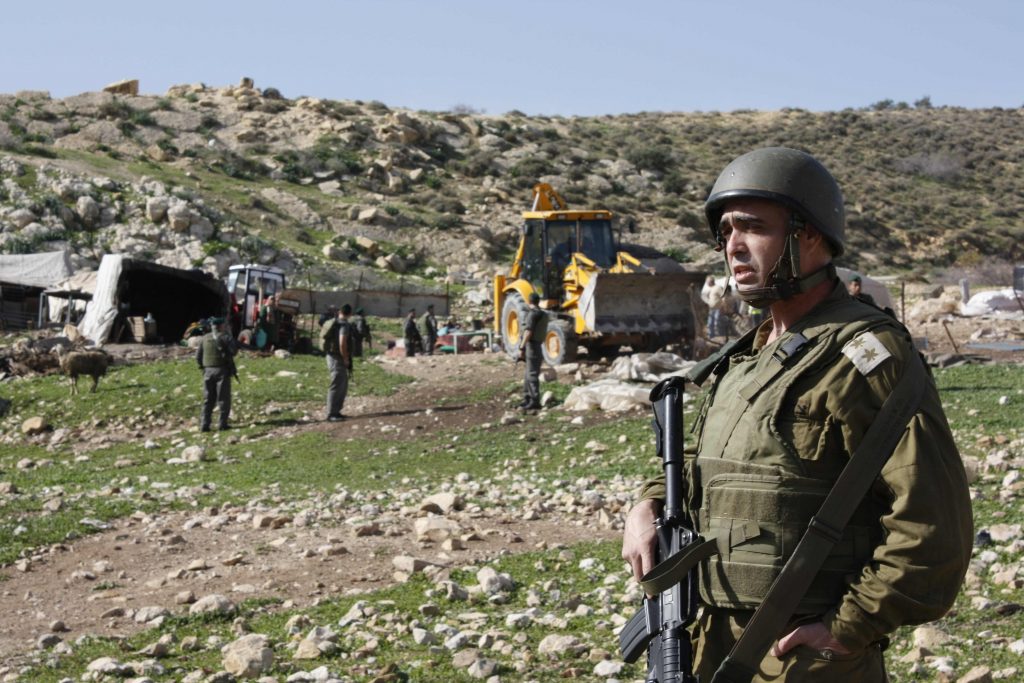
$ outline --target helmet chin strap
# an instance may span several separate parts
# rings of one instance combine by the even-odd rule
[[[804,277],[800,276],[799,238],[804,225],[803,220],[794,213],[790,220],[790,229],[782,255],[768,274],[764,287],[741,291],[737,286],[737,293],[743,301],[756,308],[766,308],[776,301],[785,300],[810,289],[824,281],[837,278],[835,267],[831,262]],[[731,271],[726,257],[726,267]]]

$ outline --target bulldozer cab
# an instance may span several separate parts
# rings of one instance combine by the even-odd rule
[[[563,293],[563,280],[565,269],[570,263],[574,254],[581,254],[599,268],[605,269],[613,266],[616,261],[616,244],[610,219],[577,219],[559,218],[554,220],[534,219],[526,220],[522,268],[522,277],[531,283],[536,290],[543,292],[545,298],[560,299]]]

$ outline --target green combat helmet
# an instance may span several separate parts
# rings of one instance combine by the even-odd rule
[[[835,256],[843,254],[845,238],[845,218],[842,194],[836,181],[826,168],[809,154],[791,148],[774,147],[754,150],[735,159],[719,175],[705,205],[705,212],[712,235],[720,248],[724,246],[724,240],[718,228],[725,202],[737,198],[758,198],[777,202],[791,209],[790,231],[786,249],[763,288],[740,293],[744,300],[758,307],[769,305],[772,301],[789,298],[816,285],[824,279],[836,277],[831,264],[814,273],[801,277],[797,236],[806,224],[810,224],[820,231],[829,243]]]

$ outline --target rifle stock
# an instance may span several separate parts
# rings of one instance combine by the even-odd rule
[[[675,583],[656,596],[644,598],[643,606],[620,631],[620,651],[626,663],[636,662],[643,650],[647,650],[648,672],[645,683],[698,683],[692,672],[692,649],[688,629],[696,618],[697,602],[696,568],[691,568],[681,581]],[[657,547],[655,568],[644,579],[657,572],[658,568],[700,540],[689,527],[684,511],[683,452],[683,378],[673,377],[660,383],[652,390],[650,398],[654,412],[654,428],[658,452],[662,456],[666,482],[666,498],[662,515],[656,522]]]

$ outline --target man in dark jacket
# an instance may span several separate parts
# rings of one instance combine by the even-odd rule
[[[405,354],[408,358],[414,356],[418,347],[422,348],[422,339],[415,317],[416,313],[415,308],[411,308],[408,312],[404,325],[403,332],[405,347]]]
[[[326,340],[324,349],[330,380],[326,403],[327,421],[336,422],[345,419],[342,411],[347,394],[350,374],[352,370],[352,332],[349,317],[352,311],[351,306],[346,303],[341,308],[336,321],[326,321],[326,325],[334,324],[336,331]]]

